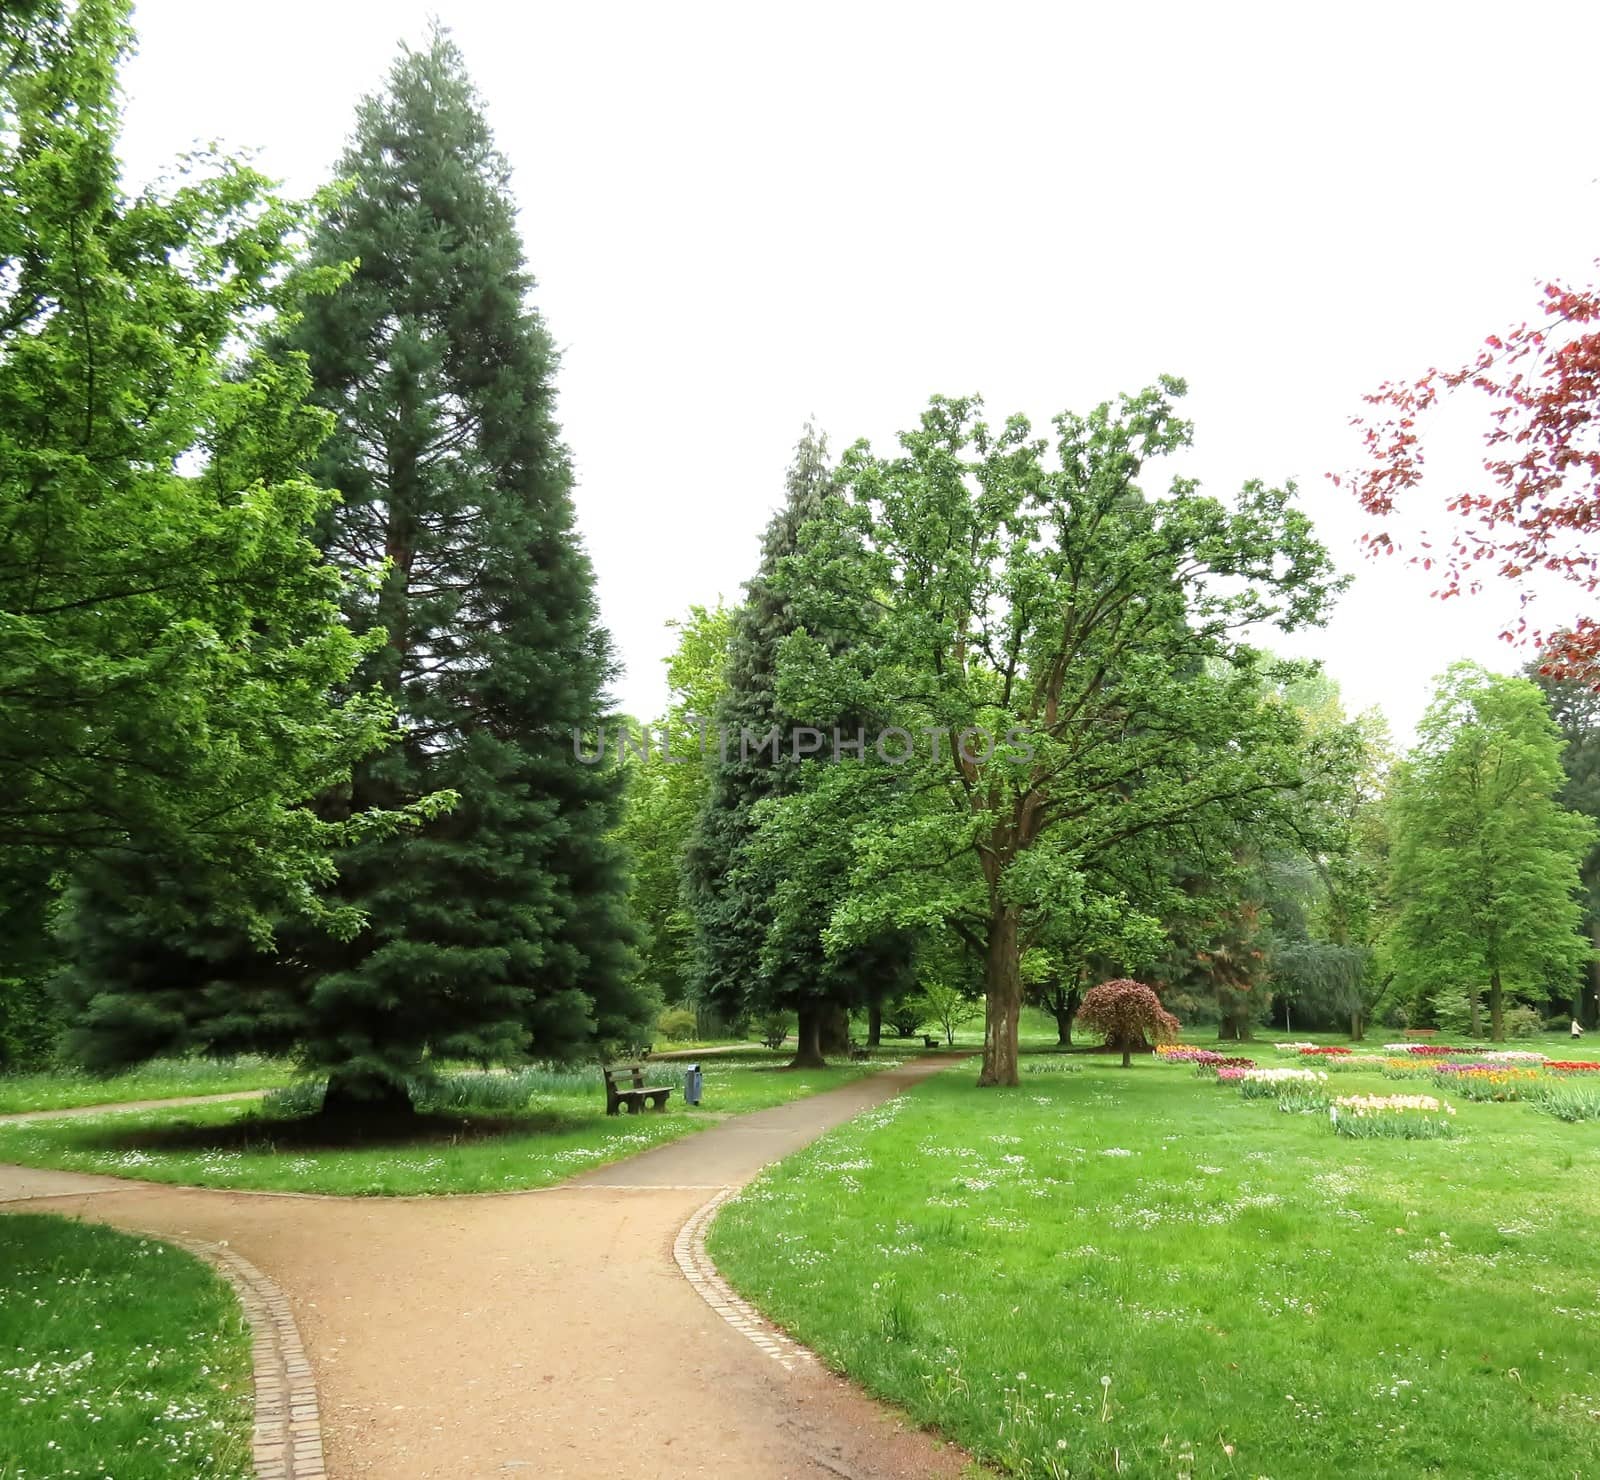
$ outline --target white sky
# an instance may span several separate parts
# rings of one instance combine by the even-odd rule
[[[693,602],[738,597],[803,420],[813,413],[838,450],[864,434],[886,450],[934,392],[984,394],[992,417],[1087,407],[1166,371],[1188,378],[1198,441],[1186,468],[1222,494],[1247,477],[1296,478],[1327,542],[1358,579],[1329,628],[1294,647],[1324,659],[1354,708],[1378,703],[1407,739],[1434,674],[1460,655],[1508,668],[1523,660],[1493,637],[1514,601],[1430,602],[1431,579],[1393,559],[1371,566],[1355,550],[1362,521],[1323,477],[1355,456],[1348,420],[1379,381],[1466,359],[1488,333],[1529,316],[1545,277],[1590,279],[1600,243],[1592,58],[1600,41],[1600,5],[1078,5],[545,3],[541,0],[279,0],[267,7],[209,0],[141,0],[124,148],[132,181],[144,181],[196,139],[258,149],[261,166],[302,192],[325,180],[364,93],[380,85],[400,39],[421,40],[430,13],[454,29],[512,165],[539,305],[564,353],[559,406],[580,477],[579,517],[599,575],[603,616],[628,667],[618,697],[641,717],[661,708],[670,620]],[[1570,599],[1540,604],[1541,621],[1571,615]]]

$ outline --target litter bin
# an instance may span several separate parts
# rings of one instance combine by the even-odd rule
[[[684,1090],[684,1100],[687,1105],[694,1105],[700,1103],[702,1094],[702,1074],[699,1064],[691,1064],[685,1073]]]

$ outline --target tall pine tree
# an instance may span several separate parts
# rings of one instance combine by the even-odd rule
[[[571,465],[554,417],[556,350],[530,296],[508,177],[455,44],[439,29],[424,49],[401,51],[385,93],[365,99],[339,172],[352,184],[311,246],[312,266],[358,261],[346,290],[312,302],[291,343],[310,360],[315,397],[338,418],[315,473],[343,494],[324,538],[333,562],[373,580],[349,613],[356,630],[382,629],[387,641],[368,671],[402,715],[404,741],[356,771],[351,808],[383,807],[445,787],[461,796],[451,813],[415,836],[353,850],[340,860],[340,892],[368,912],[370,927],[356,939],[309,952],[303,1052],[332,1071],[330,1102],[395,1100],[431,1055],[491,1060],[568,1055],[596,1042],[634,1037],[650,1019],[649,1004],[634,988],[621,856],[609,835],[618,808],[618,773],[578,763],[571,734],[596,723],[614,667],[607,635],[598,625],[591,567],[575,534]]]
[[[687,854],[686,891],[695,921],[697,945],[697,995],[727,1016],[773,1007],[796,1011],[798,1023],[797,1067],[821,1064],[828,1026],[885,982],[898,988],[902,952],[891,941],[842,957],[830,957],[821,938],[827,910],[780,911],[774,907],[784,881],[781,867],[758,845],[764,804],[799,795],[806,766],[829,761],[835,727],[854,738],[859,723],[828,716],[790,714],[780,703],[777,688],[779,646],[798,626],[779,578],[781,564],[799,550],[803,526],[824,517],[836,484],[824,438],[808,425],[788,472],[785,504],[768,524],[757,574],[747,585],[745,603],[733,617],[727,689],[716,710],[710,790]],[[808,851],[809,862],[827,873],[825,855],[836,852],[833,838]],[[827,737],[809,763],[804,756],[812,740],[796,734],[808,727]],[[811,880],[811,894],[827,886]]]

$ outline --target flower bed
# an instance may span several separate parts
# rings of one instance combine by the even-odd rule
[[[1439,1087],[1454,1089],[1472,1101],[1512,1101],[1524,1098],[1529,1086],[1539,1080],[1540,1074],[1536,1068],[1489,1063],[1460,1064],[1448,1063],[1435,1066],[1432,1077]]]
[[[1554,1077],[1542,1077],[1527,1089],[1522,1097],[1535,1107],[1564,1121],[1577,1122],[1600,1120],[1600,1081],[1559,1075]]]
[[[1301,1056],[1335,1057],[1352,1055],[1352,1049],[1341,1045],[1314,1045],[1300,1049]]]
[[[1550,1060],[1545,1063],[1544,1067],[1548,1070],[1563,1073],[1596,1072],[1600,1070],[1600,1061],[1572,1061]]]
[[[1385,1078],[1396,1079],[1415,1079],[1432,1076],[1435,1065],[1406,1056],[1404,1057],[1388,1057],[1380,1059],[1377,1066],[1379,1071]]]
[[[1327,1080],[1327,1074],[1314,1069],[1285,1068],[1256,1068],[1218,1071],[1219,1081],[1226,1075],[1230,1082],[1237,1082],[1242,1097],[1247,1099],[1276,1098],[1289,1086],[1301,1087],[1314,1086]]]
[[[1454,1107],[1430,1095],[1357,1095],[1338,1097],[1329,1108],[1330,1123],[1335,1133],[1354,1138],[1390,1138],[1423,1139],[1445,1137],[1454,1134]]]

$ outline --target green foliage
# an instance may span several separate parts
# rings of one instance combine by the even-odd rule
[[[685,900],[684,873],[687,850],[708,795],[711,771],[700,753],[700,725],[714,713],[726,688],[727,652],[733,614],[719,603],[713,608],[697,605],[676,626],[680,633],[678,646],[667,662],[670,696],[668,711],[652,728],[653,738],[668,737],[668,746],[653,745],[646,761],[630,760],[625,805],[617,835],[631,862],[632,910],[643,928],[639,967],[647,986],[668,1003],[684,1002],[691,994],[695,968],[694,919]],[[616,745],[618,730],[605,728],[606,744]]]
[[[690,1009],[679,1007],[665,1009],[657,1018],[656,1025],[659,1034],[670,1041],[688,1042],[696,1036],[697,1022],[695,1013]]]
[[[849,854],[850,886],[835,899],[825,933],[836,949],[884,929],[947,928],[965,936],[988,965],[984,1083],[1014,1083],[1023,950],[1083,936],[1085,919],[1110,913],[1159,920],[1173,893],[1166,864],[1181,845],[1228,858],[1235,840],[1295,834],[1342,739],[1308,736],[1297,713],[1263,693],[1265,660],[1238,635],[1263,623],[1291,629],[1321,619],[1339,580],[1288,490],[1249,483],[1230,507],[1178,477],[1162,497],[1144,496],[1141,470],[1187,445],[1191,429],[1173,410],[1183,384],[1170,380],[1087,413],[1057,416],[1053,446],[1018,416],[991,428],[975,399],[935,399],[892,457],[856,445],[840,469],[845,494],[807,527],[781,578],[804,625],[783,640],[778,697],[788,712],[879,714],[917,742],[912,760],[819,768],[803,833]]]
[[[894,930],[868,931],[850,942],[824,941],[821,928],[849,888],[848,857],[837,847],[830,808],[816,805],[808,789],[828,773],[855,769],[800,757],[796,727],[809,726],[828,738],[854,736],[866,723],[854,710],[829,705],[792,707],[782,702],[776,686],[781,646],[798,628],[792,597],[779,578],[809,524],[826,516],[837,479],[828,462],[825,439],[808,426],[788,472],[785,503],[766,529],[760,566],[730,629],[726,686],[714,710],[717,740],[707,795],[688,850],[686,894],[694,914],[697,945],[696,994],[726,1015],[779,1008],[797,1011],[800,1061],[820,1060],[822,1016],[829,1006],[861,1004],[870,994],[886,998],[904,983],[910,951]],[[849,627],[817,627],[809,636],[831,654],[849,651]]]
[[[303,472],[330,420],[308,404],[305,362],[263,358],[260,335],[302,296],[326,291],[340,274],[330,267],[286,290],[283,276],[315,212],[273,195],[264,176],[236,160],[204,152],[190,160],[175,185],[128,198],[117,184],[117,70],[131,42],[123,0],[46,0],[0,13],[0,454],[0,762],[7,780],[0,841],[0,944],[10,960],[38,951],[50,899],[63,872],[107,850],[167,877],[204,878],[213,912],[265,939],[273,913],[313,914],[347,935],[360,916],[324,902],[311,886],[331,878],[330,849],[346,832],[301,804],[348,776],[351,763],[391,732],[386,706],[347,681],[370,645],[340,620],[341,581],[307,536],[333,497]]]
[[[59,1002],[42,981],[23,979],[0,979],[0,1071],[9,1072],[41,1068],[54,1058],[67,1018]]]
[[[935,1022],[944,1033],[947,1045],[954,1046],[956,1029],[983,1015],[983,1004],[960,986],[937,980],[924,980],[916,999],[918,1023],[913,1025],[913,1030],[923,1022]]]
[[[322,796],[322,815],[356,824],[443,793],[459,799],[452,812],[403,837],[360,837],[338,852],[329,900],[369,921],[362,934],[336,941],[286,929],[278,954],[250,954],[213,919],[205,896],[163,894],[153,881],[102,872],[77,927],[72,995],[82,1004],[81,1049],[91,1063],[110,1064],[183,1049],[292,1051],[303,1066],[332,1073],[329,1103],[395,1101],[441,1057],[500,1063],[588,1053],[599,1043],[632,1041],[649,1027],[655,1004],[635,986],[622,854],[612,838],[622,780],[615,767],[580,764],[572,732],[593,729],[613,667],[607,637],[597,624],[592,572],[575,536],[571,468],[554,416],[556,351],[533,308],[507,177],[455,46],[439,32],[423,50],[402,52],[384,93],[365,99],[340,170],[348,185],[315,228],[295,288],[344,277],[338,291],[306,297],[299,322],[280,326],[275,369],[323,406],[297,453],[342,500],[321,513],[319,535],[331,563],[346,576],[343,632],[365,655],[354,686],[378,688],[402,717],[403,735]],[[151,901],[165,902],[172,926],[154,917]]]
[[[1505,996],[1542,997],[1553,981],[1570,981],[1592,954],[1581,933],[1580,868],[1600,832],[1593,821],[1564,808],[1556,798],[1564,783],[1557,732],[1540,689],[1525,680],[1493,675],[1474,664],[1457,663],[1444,676],[1420,726],[1418,744],[1397,772],[1392,807],[1394,838],[1390,866],[1394,919],[1385,950],[1404,990],[1450,1015],[1458,989],[1467,995],[1469,1027],[1476,1030],[1478,984],[1488,984],[1493,1038],[1505,1037]]]

